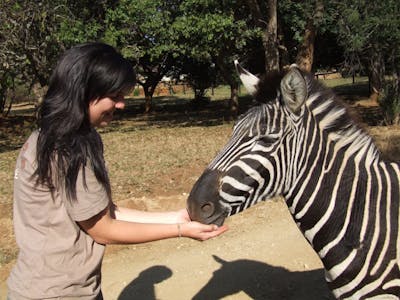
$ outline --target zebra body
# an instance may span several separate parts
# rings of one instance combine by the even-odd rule
[[[193,188],[188,200],[188,207],[192,218],[209,223],[222,223],[225,217],[238,213],[258,202],[279,195],[284,197],[294,220],[323,262],[329,287],[337,299],[397,299],[400,295],[400,245],[399,224],[400,167],[398,163],[385,161],[369,136],[354,123],[343,106],[339,103],[332,92],[321,85],[310,76],[292,68],[282,80],[275,99],[250,109],[235,125],[231,139],[212,162]],[[257,91],[263,90],[260,82]]]

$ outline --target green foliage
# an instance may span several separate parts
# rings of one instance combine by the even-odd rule
[[[285,25],[282,29],[289,33],[292,39],[298,43],[302,42],[304,30],[306,23],[306,13],[314,9],[310,7],[309,3],[290,1],[278,1],[278,6],[279,16],[281,20]]]
[[[100,31],[101,27],[98,23],[94,23],[86,24],[83,20],[71,19],[66,20],[61,21],[59,30],[56,34],[57,38],[68,48],[71,46],[81,43],[89,41],[93,41],[97,39]]]
[[[249,39],[259,38],[259,30],[255,30],[248,27],[245,20],[238,18],[238,12],[244,15],[242,6],[238,8],[236,1],[174,0],[176,1],[146,0],[142,1],[122,0],[112,9],[107,10],[105,23],[106,27],[104,37],[105,41],[121,49],[122,53],[136,64],[137,71],[143,78],[141,84],[150,91],[149,87],[155,85],[164,75],[173,73],[176,77],[183,72],[183,66],[189,62],[202,66],[202,70],[190,67],[185,69],[186,75],[189,69],[191,78],[196,78],[196,85],[200,84],[199,75],[211,70],[203,70],[216,63],[218,57],[220,63],[228,64],[233,73],[232,63],[233,57],[244,51]],[[211,82],[206,77],[204,81]],[[200,85],[210,85],[204,82]]]
[[[106,27],[104,38],[105,41],[121,49],[126,56],[133,60],[139,60],[144,57],[150,62],[158,62],[164,58],[166,54],[174,52],[175,49],[174,40],[175,33],[170,28],[176,14],[176,7],[171,0],[168,6],[165,1],[153,0],[136,1],[124,0],[119,2],[115,8],[107,11],[105,23]]]
[[[182,14],[174,23],[175,30],[178,34],[177,41],[180,50],[182,54],[198,60],[212,60],[217,56],[223,54],[231,57],[244,51],[248,41],[255,38],[260,38],[262,32],[258,29],[253,29],[247,26],[246,19],[239,19],[238,14],[244,9],[237,6],[236,1],[217,1],[190,0],[183,1],[181,6]]]
[[[0,59],[3,60],[2,66],[4,67],[4,61],[7,65],[7,69],[13,74],[21,74],[22,77],[30,78],[35,76],[37,80],[44,82],[48,76],[49,69],[47,63],[53,63],[52,55],[53,57],[57,51],[57,40],[54,35],[57,25],[59,19],[58,8],[53,7],[50,1],[34,2],[26,2],[14,0],[9,0],[0,2]]]
[[[399,83],[395,80],[390,80],[385,84],[381,98],[379,100],[379,104],[382,110],[384,117],[384,121],[386,125],[400,125],[400,98]]]
[[[85,0],[58,0],[60,7],[64,8],[57,35],[60,41],[68,48],[76,44],[91,41],[102,40],[104,35],[105,17],[107,11],[114,6],[115,0],[109,0],[93,1]]]
[[[395,0],[369,1],[358,1],[344,0],[337,3],[336,8],[338,13],[338,28],[340,36],[339,43],[344,46],[348,57],[352,57],[357,56],[358,61],[361,61],[370,55],[370,49],[398,57],[400,56],[400,20],[398,17],[400,13],[400,2]],[[388,61],[388,56],[385,61]]]
[[[105,30],[104,41],[120,49],[123,55],[133,62],[137,71],[140,75],[138,79],[139,84],[143,86],[145,94],[148,98],[146,105],[146,111],[150,110],[151,106],[151,99],[157,85],[164,75],[170,70],[174,63],[176,48],[174,37],[176,34],[173,30],[172,24],[177,14],[178,6],[179,1],[172,0],[167,2],[159,0],[145,0],[141,1],[127,0],[121,0],[114,8],[107,10],[105,22]]]
[[[336,57],[340,55],[341,49],[337,45],[337,41],[333,40],[337,37],[337,16],[339,12],[337,11],[333,1],[323,1],[323,10],[321,15],[317,15],[316,8],[317,0],[294,1],[290,0],[282,0],[278,2],[278,11],[279,33],[281,42],[287,49],[289,56],[289,61],[294,62],[298,53],[299,45],[303,42],[305,30],[308,20],[311,19],[317,31],[314,58],[314,66],[318,61],[326,65],[316,67],[332,67],[332,65],[337,63]],[[330,56],[336,56],[330,59],[326,57],[330,55]]]
[[[24,82],[29,86],[35,82],[39,82],[44,86],[49,76],[51,66],[54,62],[59,50],[59,42],[54,34],[58,27],[59,13],[63,8],[54,6],[52,2],[48,1],[33,2],[29,1],[8,0],[0,2],[0,98],[0,112],[6,113],[5,108],[12,103],[15,94],[13,82],[17,81]]]

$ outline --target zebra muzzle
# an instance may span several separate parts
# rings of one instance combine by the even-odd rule
[[[222,225],[227,215],[220,202],[219,191],[219,182],[220,172],[216,170],[206,170],[197,181],[194,185],[187,200],[187,206],[190,217],[192,220],[207,224],[211,224]]]

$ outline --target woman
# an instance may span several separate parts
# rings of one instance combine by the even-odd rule
[[[65,52],[59,61],[50,79],[48,91],[40,107],[38,117],[38,131],[34,131],[22,148],[17,160],[14,183],[14,224],[16,239],[20,250],[17,261],[8,279],[9,299],[102,299],[100,283],[101,277],[101,264],[106,244],[121,243],[140,243],[181,236],[202,240],[214,237],[224,232],[227,228],[191,222],[186,209],[173,212],[144,212],[115,206],[111,199],[111,189],[103,155],[103,143],[95,128],[108,125],[112,119],[115,110],[125,108],[124,98],[132,89],[135,83],[135,75],[129,63],[110,46],[100,43],[87,43],[75,47]]]

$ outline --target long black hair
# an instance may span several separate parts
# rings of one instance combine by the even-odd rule
[[[69,200],[76,200],[76,183],[79,170],[83,170],[83,180],[86,187],[84,167],[88,167],[92,169],[98,181],[105,188],[111,200],[111,189],[107,171],[105,166],[103,154],[103,145],[100,137],[96,130],[91,126],[89,118],[89,105],[90,101],[115,94],[124,93],[132,89],[135,83],[135,73],[129,62],[125,59],[111,46],[101,43],[85,43],[74,47],[66,51],[59,60],[51,76],[47,93],[38,110],[38,121],[39,135],[37,143],[37,168],[35,174],[37,178],[37,183],[48,186],[52,191],[61,186],[65,187],[66,195]]]

